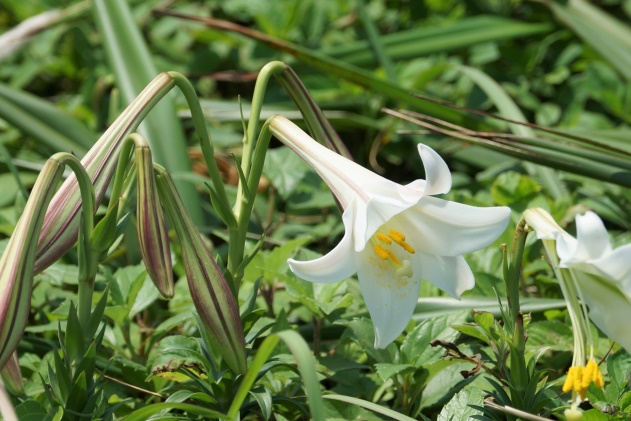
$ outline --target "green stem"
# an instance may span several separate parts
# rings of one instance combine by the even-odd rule
[[[514,237],[513,244],[511,251],[510,263],[508,271],[508,276],[505,280],[506,284],[506,292],[511,320],[511,324],[516,322],[519,316],[520,309],[519,296],[519,288],[522,265],[522,258],[524,251],[525,243],[528,232],[526,228],[526,221],[522,218],[517,225]]]
[[[78,182],[82,201],[81,226],[79,232],[78,252],[79,268],[78,291],[78,316],[82,327],[86,327],[90,317],[91,310],[93,289],[97,266],[97,257],[92,248],[91,242],[92,234],[94,227],[95,195],[91,179],[79,160],[73,155],[69,153],[57,153],[50,159],[55,159],[61,164],[67,165],[74,173]]]
[[[217,196],[216,205],[222,208],[220,215],[228,218],[224,222],[229,228],[235,224],[236,220],[229,201],[221,175],[214,156],[214,147],[206,125],[205,117],[198,98],[194,88],[188,79],[179,73],[171,71],[167,73],[173,80],[184,96],[191,113],[192,120],[197,133],[200,139],[200,143],[204,159]],[[257,118],[260,114],[260,106],[259,108]]]
[[[228,270],[232,275],[236,290],[238,291],[242,275],[243,270],[240,266],[243,259],[245,242],[250,215],[253,207],[258,185],[263,169],[266,154],[272,135],[269,129],[269,120],[266,121],[261,129],[252,158],[252,162],[250,171],[247,177],[247,191],[249,194],[247,197],[243,196],[243,200],[238,202],[240,209],[237,213],[237,231],[230,230],[230,246],[228,258]]]

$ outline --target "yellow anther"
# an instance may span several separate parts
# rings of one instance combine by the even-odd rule
[[[389,251],[385,249],[385,248],[378,244],[375,244],[373,248],[378,257],[379,257],[383,260],[384,260],[388,259],[389,255]]]
[[[389,232],[389,236],[394,242],[400,246],[407,252],[411,254],[415,254],[415,249],[408,243],[405,240],[405,235],[398,231],[391,229]]]
[[[390,257],[395,264],[401,265],[401,263],[400,261],[392,251],[388,250],[385,251],[388,253],[388,257]]]
[[[392,240],[386,235],[382,233],[378,232],[376,235],[377,238],[382,242],[388,245],[390,245],[392,244]]]
[[[598,388],[602,388],[604,386],[604,382],[598,364],[592,359],[590,359],[587,364],[583,373],[581,385],[586,390],[590,383],[594,383]]]
[[[561,390],[565,393],[572,391],[578,392],[580,388],[581,384],[582,377],[583,367],[577,366],[573,366],[569,368],[567,376],[563,386]]]
[[[398,243],[399,241],[404,242],[405,240],[406,239],[404,234],[396,230],[392,229],[390,229],[389,232],[389,237],[393,239],[394,241]]]

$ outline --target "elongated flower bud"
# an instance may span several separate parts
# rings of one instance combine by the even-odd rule
[[[148,273],[156,287],[165,298],[173,298],[174,286],[169,240],[164,215],[159,200],[154,182],[153,167],[151,152],[148,146],[136,147],[135,154],[136,158],[138,187],[137,202],[137,231],[140,249]]]
[[[154,105],[174,84],[172,79],[167,73],[162,73],[155,78],[126,109],[80,161],[91,178],[94,186],[97,207],[101,203],[115,170],[123,139],[136,128],[139,123]],[[81,198],[76,178],[72,174],[63,184],[54,197],[47,212],[38,243],[34,273],[39,273],[61,257],[75,244],[78,234],[80,219]]]
[[[0,260],[0,367],[4,367],[16,348],[24,330],[29,315],[34,261],[37,242],[48,205],[63,174],[64,166],[53,157],[47,161],[32,190],[22,215],[14,231]]]
[[[214,260],[187,212],[171,178],[166,171],[160,167],[156,166],[158,173],[156,180],[159,194],[179,237],[183,261],[192,298],[201,319],[208,329],[218,351],[232,370],[238,373],[242,373],[246,371],[245,341],[237,303],[225,278]]]
[[[1,369],[0,374],[3,382],[9,392],[14,395],[20,395],[24,393],[24,388],[23,379],[20,368],[17,353],[14,351],[4,367]]]

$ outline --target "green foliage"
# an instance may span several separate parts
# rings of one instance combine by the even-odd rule
[[[66,8],[14,49],[0,40],[0,232],[4,238],[12,234],[40,165],[51,153],[63,150],[82,156],[158,71],[178,71],[191,80],[190,92],[170,94],[145,124],[156,158],[170,169],[204,243],[237,294],[249,370],[237,375],[226,363],[213,336],[197,316],[185,275],[181,241],[171,233],[176,295],[168,302],[161,299],[141,261],[133,231],[134,174],[126,169],[117,182],[121,183],[96,213],[95,242],[100,243],[87,324],[77,313],[79,276],[86,270],[75,250],[34,278],[29,322],[18,350],[25,386],[25,395],[10,397],[20,420],[119,419],[411,420],[518,419],[508,408],[561,419],[570,397],[560,391],[571,360],[573,334],[558,285],[532,233],[519,254],[518,282],[508,303],[503,280],[501,243],[510,243],[522,211],[535,206],[546,208],[570,233],[575,215],[592,208],[605,219],[615,244],[628,244],[631,213],[629,149],[629,4],[618,0],[589,4],[583,0],[539,2],[369,1],[361,10],[355,1],[181,1],[164,4],[143,0],[108,2],[30,2],[7,0],[0,11],[0,34],[52,6]],[[349,153],[357,162],[403,184],[424,177],[414,145],[422,141],[439,151],[452,169],[453,188],[445,198],[478,206],[510,206],[514,221],[494,246],[467,256],[478,285],[457,302],[426,282],[412,320],[402,335],[385,349],[374,349],[374,333],[355,277],[338,283],[316,284],[299,279],[289,269],[286,259],[310,260],[330,252],[344,232],[334,195],[298,156],[272,139],[268,151],[241,144],[244,136],[257,139],[262,121],[278,112],[306,127],[316,139]],[[594,357],[605,374],[605,388],[590,387],[582,420],[627,419],[631,411],[630,356],[593,327]],[[253,74],[275,58],[289,62],[303,87],[281,66],[270,70],[262,90],[253,86]],[[416,119],[439,126],[419,135],[417,125],[380,112],[382,107],[409,108]],[[531,127],[455,109],[444,102],[546,127]],[[437,98],[437,104],[409,93]],[[191,20],[213,16],[215,22]]]

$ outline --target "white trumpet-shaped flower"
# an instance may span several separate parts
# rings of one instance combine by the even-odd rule
[[[290,270],[305,280],[325,283],[343,280],[357,273],[363,295],[375,328],[375,348],[383,348],[399,336],[411,318],[417,302],[421,280],[426,280],[456,298],[474,286],[474,276],[462,255],[489,245],[506,229],[511,211],[506,207],[479,208],[439,199],[431,196],[448,192],[451,187],[451,175],[446,164],[436,152],[424,145],[419,145],[418,149],[425,168],[426,180],[417,180],[407,185],[400,185],[384,178],[333,152],[312,139],[298,127],[282,116],[274,116],[269,123],[270,132],[304,159],[324,180],[332,190],[343,208],[344,236],[338,245],[323,257],[310,261],[289,260]]]
[[[535,208],[524,211],[524,217],[528,223],[536,232],[539,239],[543,240],[544,244],[555,242],[557,247],[548,250],[549,256],[555,252],[558,257],[558,266],[562,269],[567,269],[580,294],[580,298],[589,307],[589,317],[604,333],[624,347],[627,351],[631,353],[631,337],[629,333],[628,322],[631,318],[631,243],[613,250],[605,226],[598,216],[590,211],[576,217],[577,238],[572,237],[560,227],[544,209]],[[560,272],[558,278],[565,276]]]

